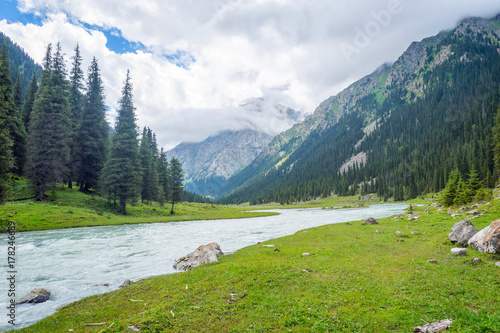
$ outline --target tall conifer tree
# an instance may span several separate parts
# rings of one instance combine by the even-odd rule
[[[174,204],[182,201],[183,187],[183,177],[181,163],[176,158],[172,158],[170,162],[169,174],[170,182],[170,197],[171,209],[170,213],[174,215]]]
[[[75,138],[75,168],[80,186],[80,191],[84,192],[89,190],[97,188],[100,175],[106,159],[106,150],[108,139],[108,126],[104,116],[106,110],[104,92],[98,64],[97,60],[94,58],[89,68],[87,84],[87,91],[85,100],[85,104]]]
[[[9,87],[4,86],[5,82],[0,82],[0,101],[2,101],[0,104],[0,203],[2,203],[6,198],[10,189],[9,184],[11,174],[10,173],[14,164],[14,160],[12,154],[12,141],[10,135],[9,120],[8,109],[9,105],[3,102],[5,100],[4,96],[8,91]],[[4,65],[0,66],[0,71],[4,71]],[[0,77],[4,77],[5,73],[0,73]]]
[[[70,73],[70,94],[69,96],[71,112],[70,111],[71,134],[69,144],[70,142],[70,158],[68,168],[69,172],[68,177],[68,186],[72,188],[73,179],[78,172],[78,167],[76,159],[76,136],[79,135],[79,128],[82,117],[83,108],[85,103],[85,97],[83,93],[84,87],[83,83],[84,81],[84,74],[82,68],[81,69],[82,58],[80,54],[79,45],[77,44],[75,48],[75,53],[72,59],[72,67]],[[80,188],[82,191],[82,187],[80,183]],[[88,184],[83,186],[87,187]]]
[[[37,79],[35,70],[33,72],[32,77],[30,81],[27,89],[22,107],[22,118],[27,132],[29,132],[29,124],[33,107],[34,102],[38,87]]]
[[[158,200],[158,176],[155,158],[155,154],[153,150],[154,145],[152,141],[152,133],[150,129],[144,126],[142,137],[141,139],[140,152],[142,167],[142,179],[141,198],[143,202],[150,203],[154,200]]]
[[[116,126],[116,132],[112,140],[112,144],[109,158],[105,166],[103,174],[103,186],[105,191],[108,195],[119,198],[120,210],[121,214],[126,214],[126,203],[138,198],[141,191],[141,181],[138,138],[137,137],[137,129],[135,117],[135,110],[132,98],[132,84],[128,70],[127,75],[122,92],[122,96],[119,102],[118,118]]]
[[[28,166],[27,175],[37,193],[37,200],[43,200],[45,192],[50,185],[55,186],[58,182],[62,182],[67,174],[67,169],[69,154],[69,148],[68,141],[70,128],[69,117],[68,84],[66,77],[63,54],[59,42],[52,59],[52,48],[50,44],[47,48],[40,86],[37,92],[31,116],[28,151]]]
[[[4,42],[2,46],[0,57],[0,85],[2,88],[2,98],[0,101],[4,106],[6,110],[6,120],[5,125],[8,127],[13,145],[12,146],[12,152],[14,159],[13,173],[21,176],[24,166],[26,139],[26,132],[21,118],[20,111],[16,105],[14,98],[14,89],[11,78],[10,69],[10,63],[6,43]]]
[[[158,166],[157,164],[158,170],[159,194],[159,201],[162,207],[165,202],[169,202],[169,195],[170,189],[169,191],[170,185],[168,167],[168,163],[166,155],[162,147],[159,155]]]

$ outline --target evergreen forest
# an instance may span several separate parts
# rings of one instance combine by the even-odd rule
[[[33,199],[41,201],[50,199],[50,190],[58,186],[77,187],[83,193],[102,195],[119,207],[120,213],[125,214],[127,205],[136,203],[140,200],[144,203],[170,204],[170,211],[173,215],[175,203],[183,201],[183,174],[180,162],[174,158],[168,161],[162,147],[158,147],[155,133],[145,126],[140,137],[136,121],[132,81],[129,71],[125,78],[115,128],[111,130],[106,118],[105,94],[98,60],[94,58],[85,74],[79,47],[75,47],[69,70],[60,43],[47,46],[42,68],[38,66],[15,44],[4,36],[0,56],[0,201],[9,200],[11,181],[27,178],[35,194]],[[186,198],[192,201],[206,201],[201,197],[188,192]]]

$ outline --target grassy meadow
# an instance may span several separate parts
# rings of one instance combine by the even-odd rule
[[[171,215],[170,210],[171,206],[167,203],[162,207],[156,202],[151,205],[144,204],[139,202],[127,205],[127,215],[119,214],[118,205],[108,201],[100,196],[79,192],[77,188],[70,189],[62,185],[45,193],[50,197],[45,202],[36,202],[31,199],[19,200],[35,196],[33,191],[29,189],[28,183],[22,179],[12,183],[11,200],[0,206],[0,223],[5,224],[0,226],[3,232],[6,228],[6,221],[10,220],[16,222],[16,231],[32,231],[79,227],[142,223],[168,222],[175,221],[224,219],[235,218],[242,218],[273,215],[275,213],[246,212],[246,207],[230,207],[218,205],[184,202],[174,205],[175,214]]]
[[[447,237],[452,226],[467,215],[452,218],[447,210],[426,206],[414,206],[414,214],[420,215],[417,221],[397,220],[393,217],[378,220],[378,225],[362,225],[362,221],[329,225],[300,231],[292,235],[247,247],[220,258],[219,262],[198,267],[190,271],[140,280],[125,288],[87,298],[60,308],[57,313],[19,332],[67,332],[71,329],[77,332],[128,332],[131,326],[139,328],[141,332],[411,332],[413,327],[448,318],[454,319],[450,332],[500,332],[500,268],[494,265],[500,260],[500,255],[483,254],[469,248],[467,256],[459,257],[451,255],[450,251],[454,246]],[[471,220],[479,230],[500,217],[500,201],[496,199],[487,204],[479,204],[479,210],[485,215]],[[472,258],[481,258],[481,262],[473,263]],[[280,250],[262,246],[271,244]],[[404,233],[397,237],[396,230]],[[437,264],[427,262],[436,259]],[[98,323],[100,326],[85,326]]]

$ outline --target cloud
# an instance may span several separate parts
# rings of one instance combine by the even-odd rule
[[[192,0],[105,0],[68,1],[50,0],[19,0],[18,7],[20,11],[42,16],[42,25],[0,22],[0,30],[17,42],[40,63],[47,43],[61,41],[68,58],[78,42],[87,66],[95,55],[101,68],[108,106],[115,110],[126,71],[131,70],[139,126],[147,125],[155,131],[162,146],[169,148],[182,141],[201,140],[224,129],[234,129],[244,126],[257,126],[275,132],[292,125],[280,117],[275,108],[266,106],[261,113],[243,111],[237,106],[251,97],[266,97],[271,106],[278,103],[310,113],[321,102],[387,61],[394,61],[412,42],[451,28],[464,16],[492,16],[500,11],[498,0],[432,0],[361,0],[353,2],[289,0],[220,0],[214,1]],[[108,47],[111,36],[144,46],[134,52],[113,52]],[[354,46],[357,50],[348,57],[341,46]],[[359,31],[369,36],[361,45],[359,37]]]

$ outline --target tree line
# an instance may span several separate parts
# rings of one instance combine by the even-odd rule
[[[146,126],[139,138],[132,92],[133,85],[128,70],[122,90],[115,129],[111,130],[106,120],[105,95],[98,61],[94,56],[85,78],[79,46],[75,48],[69,73],[67,73],[64,56],[59,42],[54,49],[50,43],[47,47],[40,77],[34,71],[24,96],[19,81],[13,84],[10,71],[11,66],[5,41],[0,52],[0,201],[6,200],[9,192],[9,187],[12,177],[26,177],[37,194],[35,200],[46,200],[46,191],[62,183],[71,188],[76,184],[82,192],[96,192],[106,196],[111,201],[119,203],[119,211],[125,215],[127,203],[135,203],[140,199],[147,204],[154,202],[171,204],[170,212],[174,214],[174,204],[183,200],[183,176],[180,162],[174,158],[168,161],[163,148],[159,149],[155,134]]]

